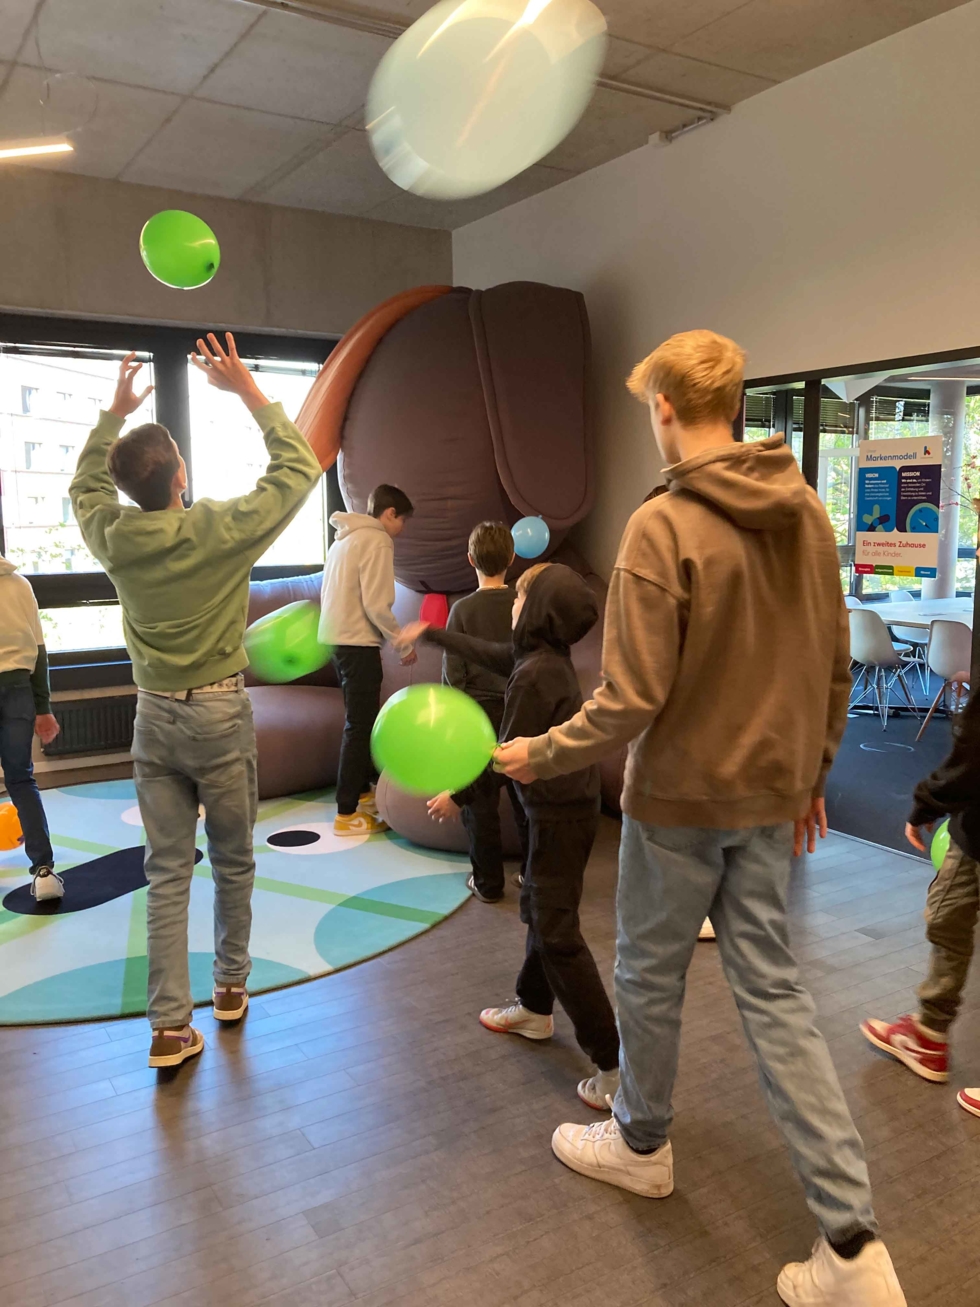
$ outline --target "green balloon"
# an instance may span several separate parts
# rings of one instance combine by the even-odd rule
[[[930,846],[930,854],[933,865],[938,873],[948,850],[950,842],[949,820],[945,819],[936,830]]]
[[[167,286],[184,289],[195,288],[205,285],[213,278],[220,264],[220,251],[216,237],[208,225],[194,214],[180,210],[164,210],[151,217],[143,227],[140,237],[140,252],[144,263],[153,276]]]
[[[317,671],[328,662],[333,652],[331,647],[320,642],[318,632],[321,609],[312,601],[298,601],[289,604],[257,620],[245,631],[244,644],[252,671],[260,680],[270,683],[285,683]]]
[[[470,784],[487,767],[497,743],[493,726],[482,707],[462,691],[438,684],[419,684],[399,691],[384,704],[374,726],[371,739],[373,757],[378,768],[387,772],[400,788],[410,793],[430,797],[447,790],[454,792]]]

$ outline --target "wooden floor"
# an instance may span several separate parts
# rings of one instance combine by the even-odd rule
[[[202,1058],[173,1075],[146,1069],[147,1028],[141,1020],[58,1028],[0,1030],[0,1302],[5,1307],[145,1307],[413,1305],[420,1307],[675,1307],[774,1304],[774,1279],[783,1260],[806,1255],[815,1232],[781,1143],[770,1124],[713,945],[699,946],[689,981],[674,1143],[677,1189],[669,1201],[645,1201],[569,1173],[549,1153],[553,1126],[590,1117],[575,1098],[575,1082],[587,1069],[562,1015],[550,1046],[486,1033],[474,1019],[481,1005],[510,998],[522,937],[512,890],[504,906],[467,905],[444,925],[384,957],[336,975],[257,999],[240,1029],[216,1029],[206,1011],[199,1016],[208,1044]],[[980,1122],[955,1107],[955,1085],[980,1085],[980,995],[975,984],[957,1031],[954,1085],[930,1086],[870,1050],[855,1030],[860,1017],[905,1012],[925,966],[921,913],[929,872],[920,862],[835,836],[799,871],[795,902],[796,937],[843,1083],[867,1144],[881,1223],[913,1307],[980,1304]],[[584,922],[606,975],[612,970],[616,825],[606,819],[590,873]]]

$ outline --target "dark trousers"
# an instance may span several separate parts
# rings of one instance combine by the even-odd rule
[[[53,867],[54,861],[46,818],[33,772],[32,749],[36,711],[30,681],[25,678],[24,684],[7,684],[0,687],[0,767],[3,771],[5,784],[19,817],[24,836],[24,846],[33,871],[42,866]]]
[[[605,1072],[619,1066],[619,1038],[613,1010],[589,948],[580,931],[579,912],[585,869],[598,828],[598,814],[542,819],[531,810],[529,816],[529,852],[521,898],[521,918],[527,925],[526,957],[517,982],[517,995],[523,1006],[538,1014],[551,1015],[556,997],[571,1019],[577,1040],[585,1053]]]
[[[382,677],[381,650],[375,646],[338,646],[333,656],[345,702],[345,725],[340,754],[336,797],[338,814],[349,815],[356,811],[361,794],[365,793],[378,774],[371,757],[370,739],[373,726],[379,712]]]
[[[467,833],[475,886],[484,897],[497,898],[503,894],[505,885],[503,853],[500,820],[500,791],[506,785],[520,836],[522,864],[527,862],[527,818],[513,783],[489,768],[467,790],[467,802],[461,806],[461,821]]]

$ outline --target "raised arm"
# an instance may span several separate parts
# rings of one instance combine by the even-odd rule
[[[69,491],[76,520],[86,544],[94,555],[101,560],[101,547],[106,527],[117,517],[121,509],[116,488],[109,475],[106,460],[109,449],[120,433],[126,419],[141,406],[154,387],[148,386],[137,395],[133,383],[143,365],[135,360],[135,353],[130,353],[121,362],[114,398],[108,409],[102,412],[81,453]]]
[[[321,468],[306,440],[285,414],[280,403],[270,403],[238,356],[234,338],[229,331],[224,350],[213,332],[197,342],[199,352],[191,355],[191,361],[216,388],[237,395],[261,428],[270,457],[269,465],[253,491],[219,506],[225,525],[226,546],[253,560],[261,556],[292,520],[321,474]]]
[[[474,663],[490,671],[508,677],[513,672],[515,657],[512,642],[501,643],[427,626],[420,636],[423,640],[438,645],[450,654]]]

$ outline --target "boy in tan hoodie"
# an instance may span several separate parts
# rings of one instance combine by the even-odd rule
[[[619,927],[616,992],[621,1039],[621,1085],[610,1120],[592,1126],[560,1125],[553,1138],[553,1150],[566,1166],[648,1197],[667,1197],[674,1184],[669,1136],[686,974],[706,913],[714,926],[723,965],[759,1066],[770,1109],[785,1138],[822,1234],[809,1261],[784,1266],[776,1287],[788,1307],[904,1307],[905,1299],[876,1226],[864,1153],[789,945],[786,905],[792,855],[826,832],[823,786],[843,731],[850,688],[848,628],[833,533],[819,498],[805,483],[783,436],[749,444],[736,443],[731,426],[741,403],[744,354],[732,340],[699,330],[674,336],[634,369],[629,389],[648,405],[669,491],[640,506],[626,527],[610,586],[605,617],[602,684],[570,721],[532,740],[514,740],[498,748],[497,765],[521,783],[579,770],[628,743],[618,898]]]

